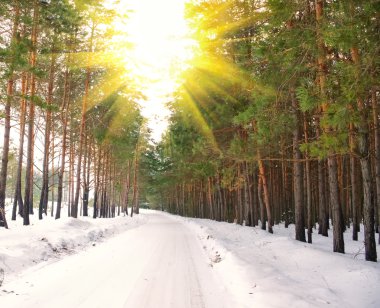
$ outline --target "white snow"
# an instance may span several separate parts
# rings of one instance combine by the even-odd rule
[[[214,269],[219,272],[225,284],[230,284],[230,288],[235,288],[234,292],[247,300],[246,293],[250,294],[251,307],[327,307],[380,307],[380,264],[364,261],[364,247],[363,232],[359,232],[359,242],[351,241],[351,229],[347,230],[345,234],[345,254],[332,253],[332,230],[328,238],[321,236],[315,229],[313,235],[313,244],[302,243],[294,240],[295,236],[294,224],[287,229],[282,224],[274,227],[274,234],[270,234],[257,227],[245,227],[235,224],[198,219],[186,219],[186,220],[203,243],[204,249],[208,252],[210,259],[214,259],[218,255],[219,262],[214,264]],[[232,285],[230,277],[227,273],[240,274],[245,280],[245,284],[240,286]],[[380,248],[378,252],[380,259]]]
[[[2,286],[0,301],[2,307],[127,307],[135,308],[146,307],[179,307],[183,308],[198,307],[213,307],[217,308],[242,307],[250,307],[239,305],[232,294],[220,284],[212,268],[207,261],[207,257],[202,248],[198,239],[184,223],[160,212],[152,212],[137,216],[146,217],[147,223],[117,235],[100,244],[43,267],[35,268],[21,274],[17,278]]]
[[[326,238],[314,233],[312,245],[294,241],[294,225],[286,230],[283,225],[275,226],[273,235],[259,229],[209,220],[184,218],[160,212],[143,210],[141,215],[94,220],[89,218],[34,221],[30,227],[17,226],[11,221],[9,230],[0,229],[0,268],[5,269],[5,278],[0,290],[0,307],[160,307],[208,307],[212,308],[277,307],[380,307],[380,263],[364,262],[363,231],[357,243],[351,240],[350,229],[345,233],[346,254],[332,253],[332,237]]]
[[[62,218],[57,220],[52,217],[44,215],[43,220],[39,220],[37,214],[30,216],[31,226],[23,226],[23,222],[22,217],[18,216],[15,222],[11,220],[10,206],[6,212],[9,229],[0,228],[0,267],[4,272],[4,278],[5,282],[15,279],[17,275],[33,266],[38,265],[42,266],[47,265],[39,263],[54,262],[63,257],[84,249],[89,246],[95,245],[106,238],[145,223],[147,219],[143,216],[137,216],[133,219],[127,216],[120,216],[115,218],[103,219],[94,219],[90,217],[82,217],[75,219],[67,216],[67,208],[62,208]]]

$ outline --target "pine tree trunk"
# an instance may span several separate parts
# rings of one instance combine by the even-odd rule
[[[52,158],[51,163],[51,175],[52,173],[51,180],[51,217],[55,216],[54,215],[54,211],[55,193],[54,187],[55,185],[55,170],[54,166],[55,156],[55,146],[54,137],[55,139],[54,125],[52,125],[51,136],[52,134],[52,138],[51,145],[52,143],[51,149],[52,153],[51,154]],[[47,212],[47,206],[45,209],[45,212]]]
[[[357,105],[360,116],[360,121],[357,125],[358,134],[357,135],[361,169],[363,184],[363,211],[364,221],[365,243],[365,253],[367,261],[377,261],[376,243],[375,239],[374,220],[374,205],[372,199],[372,183],[369,150],[369,136],[367,110],[362,100],[359,96],[357,99]],[[351,50],[351,55],[354,63],[357,67],[357,71],[359,70],[360,61],[358,48],[354,47]],[[359,72],[357,72],[357,79],[359,77]]]
[[[88,208],[90,193],[90,184],[91,166],[92,161],[91,158],[92,158],[93,144],[90,143],[88,153],[87,165],[86,172],[87,170],[86,180],[86,184],[85,189],[86,193],[85,198],[86,196],[86,206],[84,206],[84,216],[88,216]]]
[[[125,214],[128,215],[128,204],[129,200],[130,186],[131,167],[131,160],[129,159],[127,163],[127,175],[125,191],[125,196],[124,200],[125,204]]]
[[[219,206],[219,211],[217,219],[218,221],[222,221],[223,219],[223,213],[225,205],[222,191],[221,187],[221,183],[220,174],[219,171],[216,177],[216,187],[219,200],[220,208]]]
[[[91,70],[89,65],[86,70],[86,76],[84,88],[84,94],[82,102],[81,118],[79,147],[78,158],[77,170],[76,181],[76,187],[73,211],[71,214],[72,217],[77,218],[78,214],[78,209],[80,189],[81,179],[82,157],[83,153],[84,141],[86,137],[85,131],[86,127],[86,116],[89,93],[90,82],[91,76]],[[89,51],[91,54],[93,47],[94,27],[92,27],[90,37],[90,42]]]
[[[365,253],[367,261],[372,261],[376,262],[377,260],[376,246],[374,224],[374,205],[372,201],[372,183],[370,165],[369,161],[368,140],[368,131],[361,127],[358,132],[358,146],[360,154],[360,160],[363,182],[363,214],[364,218],[365,246]]]
[[[8,226],[5,211],[6,183],[7,185],[7,173],[8,161],[10,137],[11,121],[10,117],[11,109],[11,103],[13,95],[13,76],[8,80],[7,91],[7,97],[5,109],[5,117],[4,134],[2,154],[1,168],[0,177],[0,226],[4,227],[8,229]]]
[[[98,153],[98,158],[95,171],[96,172],[95,181],[94,196],[93,213],[93,217],[94,219],[97,218],[98,214],[98,201],[99,197],[100,177],[100,169],[102,157],[101,153],[102,153],[101,149],[99,146]],[[95,155],[95,150],[94,153]],[[95,162],[95,157],[94,160]]]
[[[372,91],[372,111],[373,115],[374,133],[375,160],[375,168],[376,190],[376,200],[377,212],[378,218],[377,216],[378,224],[378,231],[379,235],[378,240],[378,244],[380,244],[380,134],[378,114],[378,108],[376,96],[376,91],[374,88]]]
[[[137,183],[136,190],[136,196],[134,206],[136,213],[137,214],[139,214],[139,188]]]
[[[47,214],[46,212],[48,200],[49,188],[49,161],[51,126],[51,119],[52,113],[51,108],[53,92],[54,80],[55,68],[56,56],[53,46],[52,51],[49,78],[48,89],[47,106],[45,122],[44,151],[43,165],[42,176],[42,186],[40,199],[39,206],[39,219],[41,220],[43,217],[43,213]]]
[[[14,82],[14,72],[12,67],[14,63],[10,63],[10,67],[9,78],[7,84],[7,95],[4,113],[5,113],[4,134],[3,143],[1,164],[0,179],[0,226],[8,228],[5,211],[5,201],[6,195],[7,175],[8,162],[9,150],[10,139],[11,121],[11,107],[13,98]],[[17,32],[19,24],[20,11],[19,6],[19,2],[15,0],[14,9],[14,20],[12,30],[11,49],[15,48],[12,44],[16,44],[17,36]],[[15,60],[12,55],[12,62],[17,60]]]
[[[208,177],[207,182],[208,180],[207,196],[209,207],[209,219],[214,219],[213,201],[212,196],[212,186],[211,177]]]
[[[138,153],[138,145],[136,144],[135,158],[134,163],[134,170],[133,189],[133,194],[132,201],[131,212],[130,216],[133,217],[133,214],[135,210],[134,207],[136,203],[137,195],[137,182],[138,162],[137,164],[138,157],[137,159]],[[175,192],[177,203],[177,215],[178,213],[178,201],[177,188]]]
[[[263,201],[266,209],[268,224],[268,231],[269,233],[273,233],[273,225],[271,213],[269,198],[268,185],[266,176],[265,172],[265,168],[259,151],[258,149],[257,154],[258,158],[259,174],[261,180],[263,191]]]
[[[325,171],[325,165],[326,165],[324,160],[318,160],[318,189],[319,211],[319,234],[320,234],[327,237],[328,235],[329,222],[328,221],[328,213],[326,195],[325,190],[326,192],[325,178],[326,180]],[[317,128],[317,137],[319,140],[319,128]]]
[[[266,230],[266,229],[265,210],[262,195],[262,180],[260,176],[259,175],[258,184],[258,197],[260,208],[260,214],[261,228],[262,230]]]
[[[305,165],[306,171],[305,169],[306,177],[306,187],[307,209],[307,239],[308,243],[312,244],[312,229],[313,225],[312,220],[312,201],[311,174],[311,170],[310,161],[307,156],[306,159]],[[309,141],[308,134],[308,130],[306,116],[305,114],[304,121],[304,134],[305,142],[307,145]]]
[[[336,159],[333,155],[328,158],[329,181],[330,195],[330,199],[332,211],[333,227],[333,252],[345,253],[344,252],[343,226],[342,215],[342,211],[340,206],[339,193],[338,179],[337,174],[337,164]]]
[[[104,162],[102,168],[101,192],[100,205],[100,216],[101,218],[105,218],[107,213],[106,203],[107,197],[106,185],[107,179],[108,162],[109,158],[109,152],[106,150],[105,149],[104,156]]]
[[[62,116],[62,126],[63,130],[62,135],[61,163],[60,168],[58,172],[58,180],[57,205],[55,219],[60,219],[62,203],[63,193],[63,182],[65,170],[66,153],[67,143],[67,132],[68,118],[70,102],[70,98],[69,94],[70,90],[70,77],[68,67],[65,71],[64,84],[64,89],[62,106],[61,110]]]
[[[36,90],[36,77],[34,73],[32,73],[31,80],[31,84],[30,95],[32,99],[29,102],[28,127],[28,136],[27,155],[26,172],[25,185],[24,210],[23,225],[30,225],[29,214],[33,212],[33,175],[34,133],[34,128],[35,108],[33,100]],[[36,65],[37,53],[36,49],[37,41],[38,22],[39,14],[39,2],[36,0],[34,2],[33,25],[31,40],[32,44],[30,61],[30,65],[33,69]]]
[[[72,114],[71,113],[70,122],[70,146],[69,153],[70,157],[69,162],[69,184],[70,182],[69,190],[69,194],[68,213],[68,217],[71,217],[71,210],[73,206],[74,192],[74,182],[75,152],[74,130],[75,125],[74,122],[74,118]]]
[[[352,230],[352,237],[354,241],[358,240],[359,223],[358,214],[359,204],[360,200],[359,199],[359,195],[357,187],[358,183],[357,179],[358,177],[356,165],[356,159],[354,155],[355,151],[354,140],[354,129],[352,124],[350,124],[350,141],[349,139],[350,145],[350,169],[351,191],[352,214],[353,229]]]
[[[33,143],[33,146],[31,150],[31,156],[33,159],[31,166],[31,179],[30,188],[30,192],[29,201],[30,199],[29,213],[30,215],[34,215],[34,154],[35,148]],[[34,126],[35,127],[33,131],[32,138],[34,144],[35,142],[35,137],[36,127]]]
[[[186,216],[185,211],[185,182],[182,182],[181,187],[181,198],[182,212],[182,216]]]
[[[82,177],[81,176],[82,171],[83,141],[85,137],[84,138],[85,131],[84,133],[84,128],[85,122],[84,124],[85,118],[85,113],[82,109],[82,116],[80,132],[79,149],[77,160],[76,180],[75,191],[74,199],[72,205],[71,213],[71,217],[76,218],[78,217],[78,212],[80,189]]]
[[[252,193],[253,211],[253,226],[258,226],[258,218],[259,216],[258,211],[260,206],[259,205],[257,188],[258,183],[257,182],[257,175],[254,173],[252,176]]]
[[[21,86],[21,90],[22,98],[20,104],[20,127],[19,142],[18,161],[17,168],[16,185],[12,215],[12,220],[16,220],[17,203],[19,207],[19,215],[23,217],[23,209],[24,203],[23,205],[22,190],[22,172],[24,148],[25,131],[26,111],[26,94],[28,91],[28,74],[23,72],[22,77]]]
[[[200,212],[199,216],[200,218],[204,218],[204,214],[203,197],[203,183],[204,182],[200,181],[199,198],[199,214]]]
[[[245,206],[246,210],[245,213],[246,225],[251,226],[253,226],[253,209],[252,198],[251,183],[249,173],[249,166],[247,161],[245,161],[244,164],[244,171],[245,179],[244,183],[245,201]]]
[[[284,192],[284,197],[283,201],[284,203],[283,210],[282,214],[285,226],[285,228],[288,228],[289,222],[289,202],[288,183],[287,168],[285,160],[285,147],[283,143],[282,142],[281,151],[282,155],[281,164]]]
[[[91,154],[91,145],[89,142],[88,138],[86,138],[85,143],[84,161],[83,168],[83,216],[88,216],[88,212],[89,192],[89,177],[91,158],[90,160]]]
[[[294,94],[292,94],[292,103],[293,111],[295,114],[295,127],[293,131],[293,160],[294,158],[293,167],[294,194],[295,210],[295,226],[296,240],[306,242],[305,231],[303,197],[303,174],[301,158],[301,153],[299,147],[300,132],[299,131],[299,118],[298,105],[294,97]]]
[[[333,231],[333,251],[335,252],[344,253],[343,224],[342,217],[342,210],[339,198],[339,192],[337,163],[335,154],[330,152],[328,156],[328,173],[329,179],[330,201],[334,226]],[[318,55],[317,59],[318,69],[318,81],[320,89],[320,94],[323,101],[322,106],[322,112],[323,114],[327,113],[326,79],[325,56],[325,46],[323,38],[321,34],[321,30],[323,19],[323,8],[324,0],[316,0],[316,5],[317,39]],[[330,135],[332,132],[331,128],[323,125],[322,130],[325,130],[326,134]]]
[[[71,202],[69,208],[70,206],[70,217],[74,217],[74,219],[76,214],[77,216],[77,208],[75,203],[76,191],[76,185],[78,185],[75,174],[75,166],[76,156],[75,154],[76,142],[72,140],[71,147],[71,161],[70,159],[71,167]],[[71,133],[71,137],[73,138],[75,133]]]

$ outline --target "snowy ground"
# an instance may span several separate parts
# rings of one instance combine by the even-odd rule
[[[4,281],[0,289],[0,307],[160,307],[207,307],[211,308],[270,307],[380,307],[380,264],[364,261],[364,246],[362,237],[357,243],[350,240],[350,233],[346,234],[346,255],[332,253],[332,239],[322,237],[315,233],[312,245],[294,241],[294,228],[286,229],[282,226],[275,226],[273,235],[259,229],[208,220],[183,218],[155,211],[142,211],[141,215],[111,219],[67,218],[57,221],[47,219],[41,223],[37,219],[31,227],[16,226],[11,221],[9,230],[0,229],[0,268],[5,271]]]
[[[127,307],[133,308],[152,307],[178,307],[182,308],[201,307],[227,308],[232,307],[249,307],[221,284],[216,273],[210,265],[206,253],[202,248],[201,243],[186,223],[171,216],[156,211],[138,215],[137,220],[147,221],[136,228],[118,234],[100,244],[61,259],[60,261],[38,266],[18,274],[16,278],[2,285],[0,301],[2,307],[44,307]],[[50,243],[56,235],[47,241]]]
[[[44,220],[38,220],[38,214],[30,216],[31,226],[23,226],[22,217],[17,217],[16,221],[10,220],[10,211],[7,211],[7,221],[9,226],[8,230],[0,228],[0,281],[4,279],[4,283],[15,279],[17,275],[34,266],[44,266],[48,263],[54,262],[66,256],[95,245],[114,235],[146,223],[146,217],[141,215],[133,218],[123,216],[107,219],[95,219],[88,217],[81,217],[77,219],[67,217],[67,211],[63,209],[62,218],[57,220],[49,216],[44,216]]]
[[[213,268],[220,273],[224,283],[230,285],[230,289],[234,289],[234,293],[242,296],[249,292],[251,307],[380,307],[380,264],[364,261],[364,248],[363,231],[359,235],[359,241],[355,242],[351,240],[351,229],[345,233],[345,242],[346,254],[332,253],[332,234],[327,238],[314,233],[312,245],[295,241],[294,224],[287,229],[282,225],[274,227],[274,235],[270,234],[258,228],[244,227],[239,225],[198,219],[185,219],[200,239],[211,260],[217,260]],[[229,275],[224,273],[231,273],[244,277],[245,285],[232,285]],[[380,259],[380,246],[378,246],[378,254]]]

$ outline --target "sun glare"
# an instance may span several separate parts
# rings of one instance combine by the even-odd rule
[[[121,0],[119,9],[128,11],[129,16],[126,21],[116,25],[116,27],[123,27],[127,36],[128,41],[133,44],[133,48],[126,53],[126,66],[131,70],[137,81],[142,87],[146,100],[142,103],[144,115],[153,123],[156,137],[158,137],[165,128],[156,126],[166,126],[162,121],[169,113],[164,106],[164,101],[175,89],[178,85],[178,80],[180,75],[186,67],[186,63],[192,56],[191,50],[192,42],[188,37],[188,30],[186,22],[184,18],[185,0],[140,0],[132,2],[131,0]]]
[[[184,18],[184,0],[140,0],[131,5],[132,12],[129,20],[126,25],[131,41],[134,45],[132,56],[138,69],[142,69],[141,73],[147,77],[153,79],[161,79],[172,80],[175,74],[174,67],[183,65],[185,60],[190,56],[187,49],[189,42],[186,37],[187,31],[187,27]]]

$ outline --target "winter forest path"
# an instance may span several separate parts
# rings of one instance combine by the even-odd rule
[[[19,278],[3,287],[10,293],[0,297],[1,307],[110,307],[114,308],[121,307],[141,308],[148,307],[172,308],[202,307],[234,307],[233,299],[229,297],[219,282],[198,239],[187,226],[165,214],[151,213],[148,223],[120,234],[99,245],[23,275]]]

